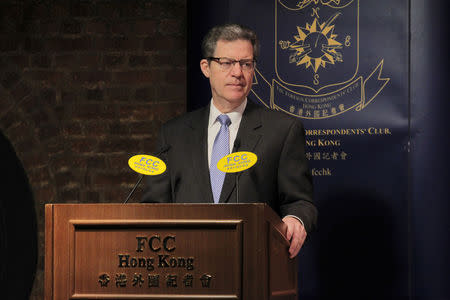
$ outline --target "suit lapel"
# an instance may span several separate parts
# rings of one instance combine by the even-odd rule
[[[205,107],[205,108],[188,120],[187,125],[192,129],[193,135],[193,142],[191,154],[192,166],[196,175],[192,180],[201,190],[199,195],[205,195],[202,202],[213,203],[213,197],[211,187],[208,162],[207,146],[208,126],[210,105]]]
[[[246,108],[243,114],[241,122],[238,131],[236,139],[240,141],[240,145],[238,149],[234,149],[235,152],[240,151],[248,151],[253,152],[255,148],[262,136],[259,132],[259,129],[262,125],[261,120],[260,109],[257,105],[252,103],[251,100],[248,100]],[[235,187],[236,183],[236,174],[231,173],[227,173],[225,177],[220,199],[218,203],[223,203],[230,202],[230,196]],[[237,176],[241,176],[242,172],[239,172]]]

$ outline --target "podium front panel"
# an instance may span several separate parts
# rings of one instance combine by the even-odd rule
[[[113,204],[58,204],[46,206],[45,300],[90,299],[238,299],[253,300],[280,299],[287,295],[295,295],[296,277],[275,275],[290,271],[285,242],[277,229],[273,232],[269,228],[280,228],[281,221],[268,206],[261,204],[175,204],[131,204],[127,205]],[[275,270],[274,277],[270,278],[267,272]],[[270,238],[276,232],[278,239]]]

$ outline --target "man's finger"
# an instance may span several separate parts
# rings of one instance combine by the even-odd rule
[[[288,251],[291,258],[294,258],[299,252],[306,238],[306,232],[302,224],[298,219],[288,216],[283,219],[283,220],[286,225],[286,238],[290,241],[290,245]]]
[[[285,225],[287,225],[287,229],[286,236],[287,240],[290,241],[293,235],[293,232],[292,225],[288,223]]]
[[[293,237],[291,241],[291,244],[289,249],[290,257],[293,258],[299,253],[306,238],[306,232],[303,227],[304,226],[299,226],[298,228],[297,225],[294,231]]]
[[[289,251],[290,255],[291,258],[295,257],[298,253],[300,249],[300,238],[297,236],[299,235],[297,231],[293,236],[290,247]]]

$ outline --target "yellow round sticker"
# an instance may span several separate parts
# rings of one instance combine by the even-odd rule
[[[128,164],[130,168],[137,172],[141,174],[148,175],[158,175],[164,173],[166,169],[166,164],[160,159],[156,157],[148,155],[140,154],[141,155],[136,155],[132,157],[128,160]]]
[[[223,157],[218,161],[217,166],[220,171],[227,173],[233,173],[243,171],[253,166],[257,161],[257,155],[251,152],[240,151],[242,152],[235,152]]]

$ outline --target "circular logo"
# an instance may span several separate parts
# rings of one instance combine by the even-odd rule
[[[130,158],[128,162],[129,167],[138,173],[145,175],[158,175],[164,173],[166,169],[166,164],[160,159],[156,157],[148,155],[140,154],[141,155],[136,155]]]
[[[227,173],[234,173],[243,171],[253,166],[257,161],[257,155],[251,152],[240,151],[242,152],[235,152],[223,157],[218,161],[217,166],[220,171]]]

